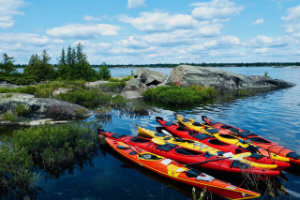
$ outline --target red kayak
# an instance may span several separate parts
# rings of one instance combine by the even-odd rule
[[[193,140],[198,141],[206,145],[214,148],[224,152],[230,152],[234,154],[242,153],[251,151],[252,155],[248,157],[243,158],[245,159],[254,162],[258,163],[271,164],[275,164],[278,166],[278,170],[282,170],[290,166],[288,163],[275,160],[272,159],[268,157],[260,155],[257,150],[258,149],[244,149],[231,144],[220,141],[214,137],[195,131],[189,129],[185,127],[182,127],[177,124],[170,122],[164,121],[162,117],[157,117],[156,119],[158,123],[162,125],[167,131],[173,134],[178,137],[183,138],[189,139]]]
[[[131,145],[125,144],[116,140],[108,138],[104,138],[111,148],[112,148],[118,153],[134,163],[165,177],[187,184],[207,190],[216,194],[223,197],[230,199],[249,199],[256,198],[260,196],[260,194],[241,188],[235,186],[231,184],[218,180],[213,177],[201,172],[197,170],[190,169],[181,164],[180,164],[173,160],[171,160],[136,147]]]
[[[222,123],[216,122],[215,122],[211,119],[207,118],[206,116],[202,116],[203,121],[209,125],[215,128],[219,129],[220,133],[234,135],[240,138],[245,140],[249,140],[255,145],[264,149],[268,151],[284,157],[289,158],[291,163],[300,165],[300,155],[295,152],[284,147],[274,142],[268,140],[247,130],[245,130],[228,125]]]
[[[195,166],[217,170],[225,171],[237,173],[244,173],[261,175],[266,176],[275,176],[280,174],[280,172],[275,170],[264,169],[255,167],[252,167],[237,160],[230,160],[226,158],[216,156],[199,151],[195,151],[188,149],[180,147],[174,144],[167,143],[164,145],[158,145],[151,141],[151,139],[134,136],[129,136],[121,135],[114,133],[104,132],[100,132],[100,135],[104,135],[104,136],[126,144],[135,146],[155,154],[189,165]]]

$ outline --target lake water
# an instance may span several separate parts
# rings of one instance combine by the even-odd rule
[[[155,121],[155,116],[161,116],[166,119],[173,121],[176,112],[192,117],[201,122],[201,115],[206,115],[213,119],[252,131],[258,133],[262,136],[300,153],[300,68],[292,67],[279,68],[265,67],[231,67],[222,69],[247,75],[262,75],[266,72],[272,77],[289,81],[298,84],[294,87],[275,91],[257,96],[237,99],[233,101],[218,102],[200,105],[194,109],[186,110],[182,110],[175,108],[170,110],[157,108],[146,116],[136,117],[122,115],[117,111],[113,111],[111,120],[104,124],[103,128],[108,131],[131,135],[137,135],[136,124],[147,128],[154,129],[158,125]],[[104,148],[99,151],[98,155],[93,158],[91,162],[84,165],[81,169],[76,166],[74,171],[70,174],[66,172],[58,178],[41,179],[39,184],[43,190],[37,196],[38,199],[144,199],[187,199],[191,198],[191,188],[184,185],[172,182],[129,163],[117,156],[109,149]],[[278,178],[289,194],[289,196],[280,193],[278,199],[300,199],[300,179],[299,174],[295,173],[283,172],[286,179]],[[113,68],[110,73],[114,76],[122,76],[129,75],[137,69],[134,68]],[[154,68],[153,70],[169,73],[172,69],[164,68]],[[243,182],[242,178],[233,180],[238,184]],[[262,199],[269,199],[273,197],[267,195],[263,195]],[[98,120],[93,116],[87,120],[92,121]]]

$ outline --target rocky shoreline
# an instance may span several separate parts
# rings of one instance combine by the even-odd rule
[[[211,87],[218,91],[221,94],[233,92],[234,93],[241,91],[267,91],[295,86],[294,84],[289,82],[268,77],[262,76],[246,76],[209,67],[200,67],[185,65],[180,65],[172,69],[170,75],[164,74],[159,72],[141,68],[137,70],[133,78],[127,81],[120,94],[126,99],[131,100],[141,98],[143,93],[150,88],[172,85],[184,87],[195,86]],[[21,120],[11,121],[3,119],[0,121],[0,125],[9,126],[19,125],[24,126],[38,125],[46,123],[65,123],[72,120],[85,118],[92,115],[92,111],[82,106],[76,104],[63,101],[52,98],[37,98],[33,95],[20,93],[0,93],[0,117],[2,118],[6,113],[13,112],[21,105],[23,109],[26,109],[26,115]],[[108,81],[85,82],[85,88],[97,88],[104,84],[108,84]],[[12,88],[25,87],[2,82],[4,83],[0,83],[0,88]],[[53,91],[53,95],[68,92],[69,89],[65,88],[58,88]]]

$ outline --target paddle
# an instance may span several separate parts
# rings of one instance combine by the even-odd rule
[[[222,160],[228,159],[233,157],[224,157],[222,158],[215,159],[203,161],[202,162],[198,162],[194,163],[186,164],[186,166],[193,165],[200,165],[206,163],[217,161]]]

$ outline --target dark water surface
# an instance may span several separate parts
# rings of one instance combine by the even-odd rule
[[[191,198],[191,188],[163,178],[129,163],[112,152],[109,148],[101,147],[97,156],[92,159],[91,163],[87,163],[80,169],[76,166],[72,174],[66,173],[58,178],[40,179],[39,186],[43,189],[37,196],[38,199],[149,199],[187,199]],[[283,68],[261,67],[243,67],[237,68],[233,67],[224,69],[247,75],[262,75],[267,71],[269,75],[274,78],[278,78],[296,83],[296,87],[271,92],[252,97],[242,98],[232,101],[224,101],[210,104],[200,105],[194,109],[182,110],[173,109],[189,117],[192,117],[201,122],[201,115],[206,115],[213,119],[239,127],[250,130],[266,138],[276,142],[295,151],[300,152],[300,68],[290,67]],[[155,111],[151,111],[149,116],[135,117],[122,115],[117,111],[113,111],[112,119],[103,126],[104,130],[125,134],[136,135],[137,131],[135,125],[137,124],[146,128],[154,129],[158,125],[155,121],[155,116],[161,116],[168,120],[174,120],[174,111],[164,109],[156,108]],[[300,177],[295,173],[284,172],[286,180],[280,178],[278,179],[284,186],[289,194],[289,196],[282,194],[278,197],[272,197],[267,195],[263,195],[262,199],[300,199]],[[113,76],[129,75],[133,69],[112,69]],[[243,183],[243,179],[234,178],[234,182],[238,184]],[[88,121],[93,121],[97,120],[93,115]],[[171,69],[160,69],[165,72],[169,72]]]

